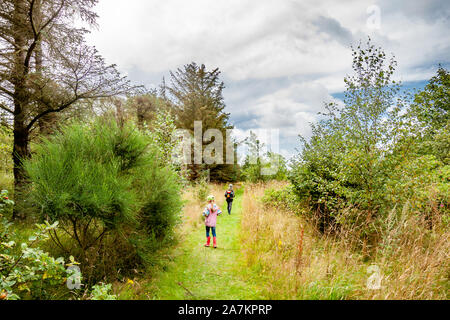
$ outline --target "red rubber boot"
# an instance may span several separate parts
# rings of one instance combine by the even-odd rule
[[[208,247],[210,246],[210,239],[212,238],[208,237],[207,236],[207,241],[205,245],[203,246]]]
[[[217,246],[216,237],[213,237],[213,247],[216,248],[217,248]]]

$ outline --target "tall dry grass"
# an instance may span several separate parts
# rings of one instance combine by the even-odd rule
[[[263,288],[263,294],[269,299],[447,299],[449,290],[449,259],[450,245],[448,228],[438,223],[430,232],[418,215],[410,214],[406,208],[401,214],[390,214],[386,222],[386,227],[380,235],[380,239],[369,255],[354,245],[354,237],[349,229],[334,235],[322,235],[317,232],[312,223],[292,213],[274,208],[267,208],[259,200],[263,195],[266,188],[278,187],[280,183],[276,185],[247,185],[243,197],[242,240],[246,265],[260,275],[258,280]],[[371,290],[368,286],[368,282],[375,279]],[[378,274],[381,281],[378,289],[376,278]]]

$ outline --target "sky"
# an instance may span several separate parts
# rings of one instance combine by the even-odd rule
[[[309,137],[311,133],[309,123],[317,121],[319,112],[323,110],[324,102],[341,99],[344,88],[344,77],[351,73],[351,46],[366,41],[368,36],[389,54],[394,54],[398,64],[395,76],[408,88],[422,88],[435,73],[439,64],[450,67],[450,0],[378,0],[340,0],[189,0],[101,0],[96,8],[99,26],[88,35],[88,41],[96,47],[107,62],[117,64],[119,70],[135,83],[151,88],[160,85],[163,76],[169,79],[169,72],[191,62],[205,64],[208,69],[219,68],[225,85],[224,94],[226,109],[235,128],[235,136],[242,139],[252,130],[260,134],[262,140],[286,157],[291,157],[300,146],[298,134]],[[270,140],[270,132],[279,132],[279,145]]]

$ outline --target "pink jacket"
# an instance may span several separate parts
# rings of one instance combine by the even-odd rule
[[[205,223],[206,226],[211,227],[215,227],[216,225],[217,216],[221,214],[222,212],[219,207],[215,204],[214,205],[208,204],[203,212],[203,215],[206,216]]]

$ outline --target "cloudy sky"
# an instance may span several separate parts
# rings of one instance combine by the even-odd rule
[[[91,33],[88,40],[97,47],[108,63],[115,63],[133,82],[145,85],[150,88],[159,84],[164,75],[167,80],[169,71],[193,61],[204,64],[210,69],[217,67],[222,71],[222,78],[226,86],[224,95],[231,121],[236,127],[238,136],[244,136],[249,130],[264,129],[280,129],[280,153],[286,156],[292,155],[298,145],[298,134],[308,136],[310,132],[308,123],[316,121],[318,112],[322,110],[324,101],[340,97],[344,88],[343,77],[351,72],[351,45],[366,39],[368,35],[388,53],[394,53],[398,62],[397,77],[408,87],[421,87],[435,72],[439,63],[446,67],[450,66],[450,2],[446,0],[410,0],[406,1],[386,0],[344,0],[340,1],[326,0],[101,0],[97,8],[99,28]]]

